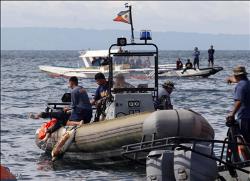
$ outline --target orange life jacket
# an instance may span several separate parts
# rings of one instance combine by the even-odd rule
[[[56,124],[57,120],[58,119],[52,118],[51,120],[45,123],[43,123],[40,129],[38,134],[38,138],[41,139],[45,138],[46,134],[46,131],[50,128]]]

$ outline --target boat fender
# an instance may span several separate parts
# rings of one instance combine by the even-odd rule
[[[195,181],[214,181],[218,175],[218,170],[216,161],[212,159],[203,156],[188,150],[184,150],[180,148],[177,147],[174,152],[174,172],[175,178],[176,180]],[[208,155],[212,154],[211,153],[211,147],[206,145],[196,144],[194,150],[201,153]],[[188,144],[183,144],[183,146],[186,146],[192,148],[192,145]]]
[[[173,163],[174,151],[170,150],[153,150],[155,151],[151,151],[147,157],[146,162],[146,173],[147,181],[175,181],[174,171],[173,167]]]
[[[76,130],[76,128],[74,128],[70,130],[65,132],[63,135],[56,144],[53,149],[51,153],[52,159],[53,160],[54,160],[59,156],[66,152],[69,147],[73,141],[75,136]]]
[[[39,130],[38,135],[38,137],[41,141],[44,137],[45,139],[46,133],[46,131],[50,128],[56,124],[57,120],[58,119],[52,118],[51,120],[42,124]]]

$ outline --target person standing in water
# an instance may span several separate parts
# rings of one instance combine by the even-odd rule
[[[196,68],[196,64],[198,69],[199,69],[199,62],[200,50],[199,52],[198,47],[195,47],[194,50],[193,54],[194,58],[194,64],[193,62],[194,68],[195,70]]]
[[[236,120],[239,124],[240,129],[240,133],[244,138],[247,143],[250,143],[250,82],[247,76],[247,74],[246,70],[244,66],[238,66],[233,69],[233,76],[229,77],[227,80],[228,83],[237,83],[234,93],[234,103],[233,107],[231,111],[228,115],[226,120],[231,123],[231,122],[235,122],[235,117],[236,115]]]
[[[209,50],[208,51],[208,64],[209,62],[208,66],[210,67],[210,63],[211,64],[213,68],[214,64],[214,56],[215,50],[213,49],[213,45],[211,45]]]

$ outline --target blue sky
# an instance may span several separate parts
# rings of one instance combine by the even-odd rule
[[[153,1],[128,1],[133,7],[133,16],[135,29],[138,31],[142,29],[150,29],[153,31],[160,31],[195,32],[202,33],[225,34],[250,34],[250,2],[228,1],[194,1],[190,2],[186,1]],[[103,29],[118,29],[129,30],[129,25],[122,23],[113,22],[112,20],[120,11],[125,9],[124,6],[125,1],[109,1],[105,2],[99,1],[84,1],[80,2],[62,1],[20,1],[22,2],[12,1],[9,2],[5,1],[1,3],[1,27],[53,27],[66,28]]]

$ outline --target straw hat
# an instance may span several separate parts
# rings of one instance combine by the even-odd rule
[[[174,83],[171,81],[167,80],[166,83],[165,81],[163,85],[162,83],[162,87],[167,88],[167,87],[175,89],[174,88]]]
[[[246,70],[244,66],[236,66],[233,70],[234,75],[237,75],[235,76],[240,75],[247,75],[247,74]]]

